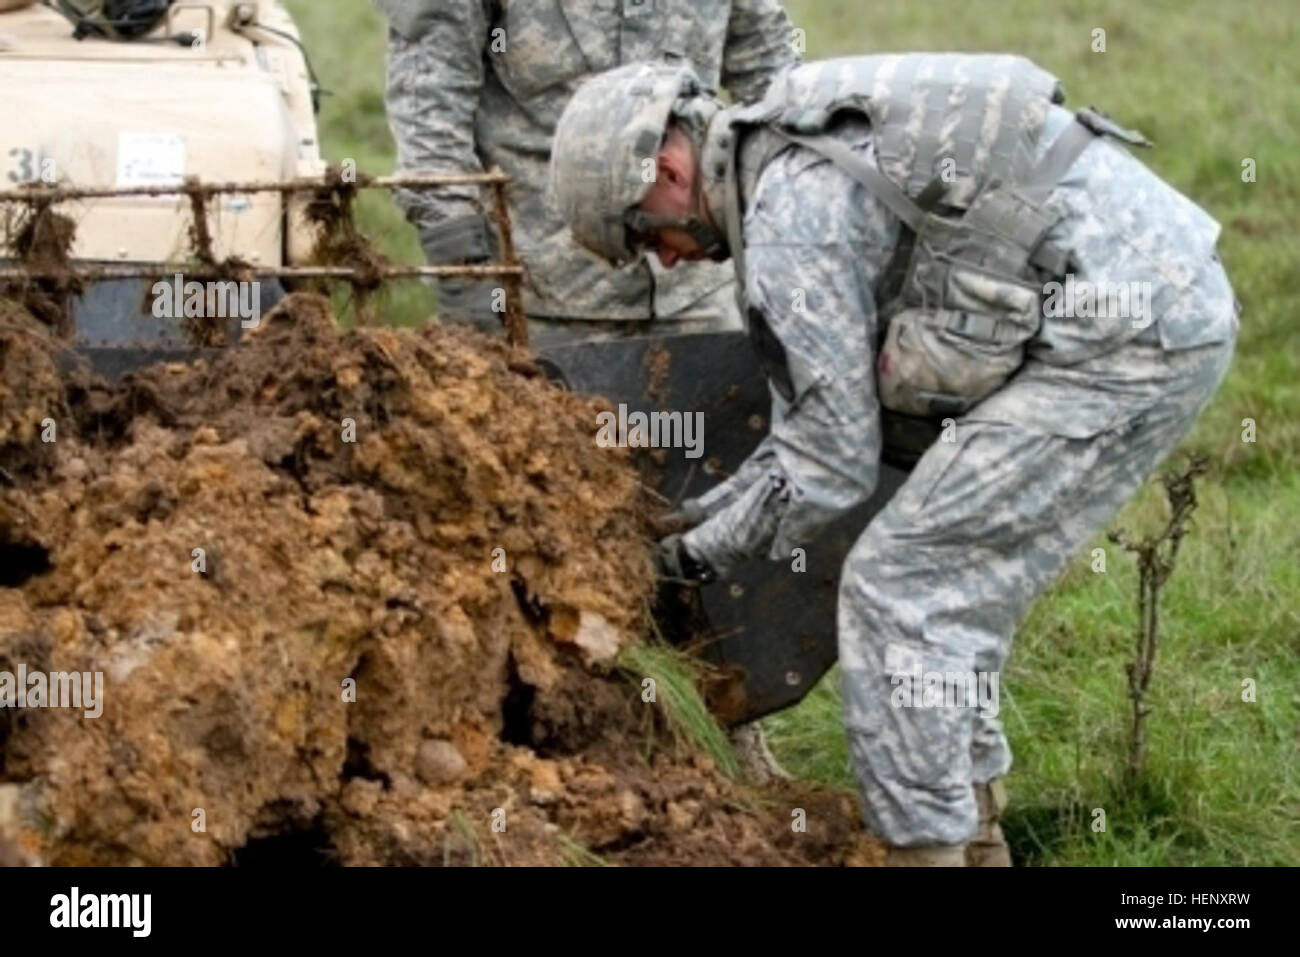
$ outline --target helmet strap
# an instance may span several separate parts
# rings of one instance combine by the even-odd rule
[[[725,260],[729,252],[725,234],[705,221],[697,214],[685,216],[672,216],[664,214],[651,214],[638,209],[630,211],[624,221],[634,233],[645,234],[660,229],[671,228],[680,230],[688,234],[706,256],[717,261]]]

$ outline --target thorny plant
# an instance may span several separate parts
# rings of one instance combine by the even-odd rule
[[[1161,592],[1171,576],[1191,516],[1197,506],[1195,478],[1206,471],[1208,459],[1199,455],[1190,459],[1183,469],[1168,471],[1161,478],[1170,507],[1170,514],[1163,530],[1137,540],[1122,530],[1109,532],[1108,539],[1136,555],[1139,575],[1138,602],[1138,621],[1134,636],[1134,657],[1126,666],[1131,712],[1129,745],[1126,771],[1130,782],[1140,777],[1145,767],[1146,745],[1146,719],[1151,712],[1147,699],[1159,641]]]

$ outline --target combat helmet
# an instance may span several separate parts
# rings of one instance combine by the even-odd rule
[[[704,88],[691,66],[681,62],[645,62],[622,66],[593,77],[576,90],[557,125],[550,161],[550,199],[579,244],[616,265],[636,258],[636,237],[658,228],[677,227],[691,235],[706,254],[721,259],[726,247],[725,235],[693,213],[682,217],[651,215],[637,208],[654,186],[658,154],[671,119],[680,123],[698,146],[702,142],[709,121],[722,107],[710,91]]]

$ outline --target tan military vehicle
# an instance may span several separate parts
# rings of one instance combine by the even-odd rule
[[[85,187],[174,186],[190,175],[206,182],[265,182],[320,175],[324,170],[315,118],[315,85],[292,18],[276,0],[50,0],[40,3],[0,0],[0,190],[31,183]],[[173,194],[97,197],[59,205],[78,224],[72,254],[77,263],[144,264],[181,261],[193,256],[188,233],[193,222],[188,197]],[[236,256],[254,266],[275,267],[301,262],[310,252],[314,237],[300,214],[302,200],[277,192],[217,194],[207,205],[214,257]],[[112,372],[184,345],[184,335],[172,324],[142,321],[143,280],[107,280],[91,284],[74,306],[77,340],[103,371]],[[276,296],[277,283],[264,283],[265,295]]]

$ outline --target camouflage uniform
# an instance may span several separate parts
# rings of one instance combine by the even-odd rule
[[[704,83],[729,90],[739,101],[758,98],[774,71],[794,61],[791,25],[778,0],[626,0],[602,5],[566,0],[376,0],[390,18],[388,111],[402,170],[477,172],[497,165],[515,179],[509,198],[519,253],[529,273],[524,306],[531,317],[566,320],[620,320],[681,319],[739,329],[727,266],[709,263],[667,272],[652,258],[615,270],[576,245],[545,199],[546,166],[554,127],[575,86],[585,77],[618,64],[677,55],[691,62]],[[476,188],[400,196],[430,262],[441,263],[489,258],[495,245]],[[493,322],[485,296],[489,284],[443,283],[443,305]],[[555,324],[542,323],[534,339],[554,338]]]
[[[892,676],[919,661],[925,671],[1001,672],[1017,622],[1074,553],[1108,521],[1187,432],[1225,374],[1237,330],[1235,300],[1214,250],[1220,227],[1198,207],[1165,184],[1122,148],[1099,139],[1086,148],[1048,198],[1046,206],[1064,216],[1048,239],[1074,252],[1074,279],[1091,282],[1139,280],[1152,283],[1151,322],[1138,329],[1132,319],[1045,318],[1024,365],[1007,384],[956,421],[954,441],[933,444],[895,497],[865,530],[842,567],[838,624],[847,731],[870,825],[897,847],[962,844],[975,832],[977,816],[972,786],[1003,775],[1011,757],[997,717],[971,708],[891,708]],[[734,476],[697,501],[710,517],[683,537],[688,549],[721,573],[759,553],[784,562],[826,524],[870,495],[876,482],[881,443],[874,360],[878,331],[876,292],[901,233],[898,218],[844,171],[803,146],[789,146],[755,172],[741,149],[739,180],[755,184],[744,195],[744,290],[751,318],[770,330],[769,352],[782,353],[792,392],[788,400],[774,388],[771,433]],[[829,133],[875,165],[872,132],[864,118],[839,119]],[[1038,146],[1039,156],[1072,119],[1071,112],[1052,106]]]

